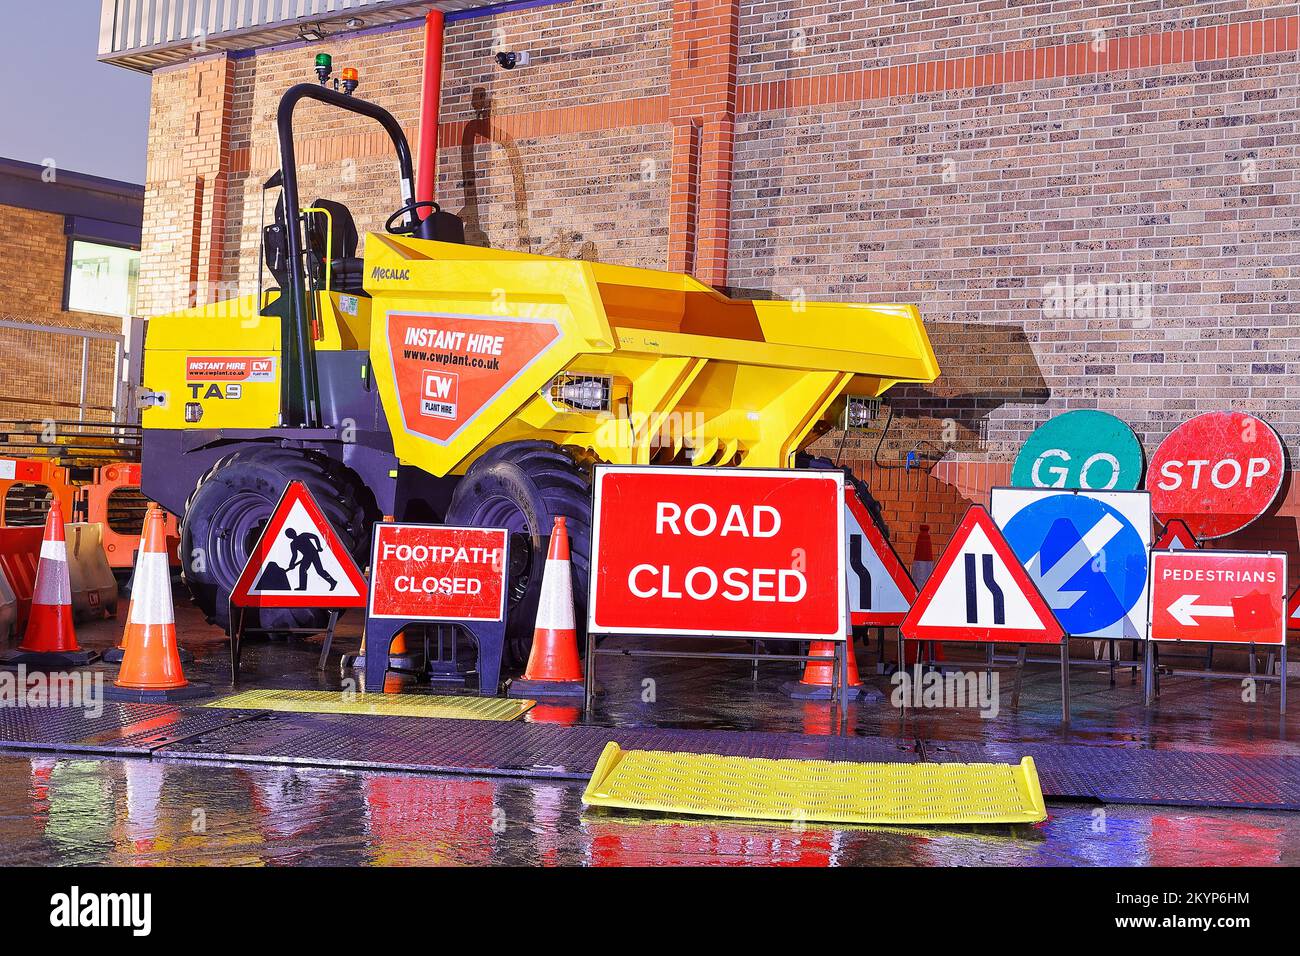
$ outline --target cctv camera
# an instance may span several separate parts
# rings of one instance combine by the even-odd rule
[[[528,52],[500,51],[495,54],[496,61],[500,67],[506,70],[512,70],[519,66],[527,66],[530,61],[530,56]]]

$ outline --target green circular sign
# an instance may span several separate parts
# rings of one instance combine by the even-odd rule
[[[1100,411],[1078,410],[1064,413],[1049,420],[1033,432],[1023,445],[1013,465],[1012,486],[1028,488],[1055,488],[1081,490],[1133,490],[1140,486],[1144,461],[1141,445],[1130,427],[1115,416]]]

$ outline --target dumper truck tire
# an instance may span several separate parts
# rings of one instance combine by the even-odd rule
[[[531,646],[545,561],[555,517],[564,516],[569,537],[573,576],[573,592],[580,653],[584,647],[591,531],[591,481],[589,475],[566,450],[549,441],[529,440],[506,443],[490,450],[473,463],[455,489],[445,520],[448,525],[506,528],[511,532],[509,598],[506,650],[507,664],[516,668],[525,665]]]
[[[318,452],[266,446],[242,449],[217,461],[201,479],[187,501],[180,525],[182,577],[195,604],[203,611],[209,622],[226,629],[229,622],[229,597],[256,542],[289,481],[302,480],[360,567],[368,563],[371,525],[380,517],[373,495],[350,469]],[[247,627],[273,629],[326,628],[328,611],[309,608],[252,611]]]

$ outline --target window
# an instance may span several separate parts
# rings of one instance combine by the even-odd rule
[[[70,243],[65,300],[66,310],[129,316],[134,312],[139,266],[140,253],[132,249],[73,239]]]

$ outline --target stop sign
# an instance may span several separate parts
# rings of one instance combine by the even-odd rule
[[[1236,412],[1214,412],[1200,415],[1180,425],[1159,445],[1151,461],[1146,480],[1154,515],[1163,523],[1180,518],[1197,538],[1219,538],[1241,529],[1263,514],[1274,501],[1282,485],[1284,456],[1281,441],[1270,425],[1252,415]]]

